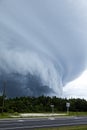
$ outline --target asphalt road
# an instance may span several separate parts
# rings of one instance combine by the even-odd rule
[[[55,119],[51,117],[50,118],[40,119],[16,119],[0,120],[0,130],[27,130],[39,128],[52,127],[67,126],[79,125],[83,124],[87,124],[87,117],[71,117],[59,118],[55,118]]]

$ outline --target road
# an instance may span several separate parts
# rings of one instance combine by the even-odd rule
[[[55,119],[52,117],[48,118],[46,118],[42,119],[44,118],[39,119],[41,118],[37,119],[14,119],[0,120],[0,130],[27,130],[39,128],[52,127],[67,126],[79,125],[83,124],[87,124],[87,117],[71,117],[59,118],[55,118]]]

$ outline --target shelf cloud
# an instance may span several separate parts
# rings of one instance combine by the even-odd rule
[[[68,83],[76,78],[86,69],[87,51],[87,21],[87,4],[86,0],[83,1],[81,0],[74,1],[70,0],[43,0],[45,1],[39,0],[13,0],[15,1],[10,0],[6,1],[7,0],[0,0],[0,91],[2,91],[3,82],[6,81],[6,92],[9,97],[22,96],[29,96],[27,95],[33,96],[48,95],[52,95],[61,96],[62,92],[62,88]]]

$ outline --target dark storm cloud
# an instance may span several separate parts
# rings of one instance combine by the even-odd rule
[[[86,43],[87,37],[86,39],[87,21],[86,14],[87,10],[85,5],[87,4],[86,0],[85,3],[80,0],[78,1],[66,0],[43,0],[45,1],[39,0],[16,0],[14,1],[10,0],[6,1],[0,1],[0,73],[1,77],[6,73],[7,75],[11,75],[15,73],[20,74],[20,80],[15,79],[14,77],[8,82],[9,94],[12,96],[12,88],[19,93],[15,96],[20,95],[20,90],[22,95],[34,95],[49,94],[49,92],[60,96],[61,94],[62,86],[74,79],[85,69],[86,63],[86,47],[87,47]],[[25,79],[26,76],[27,76],[26,80],[22,80],[25,82],[21,82],[21,79]],[[9,84],[13,84],[13,86],[9,85]],[[28,77],[27,75],[31,75]],[[27,92],[26,89],[24,89],[27,88]]]
[[[0,77],[0,87],[1,85],[0,90],[2,93],[3,89],[3,85],[7,85],[5,86],[6,88],[6,94],[8,97],[23,96],[39,96],[44,94],[45,95],[52,93],[54,93],[52,89],[51,89],[47,86],[43,86],[43,85],[40,80],[40,78],[34,75],[32,75],[28,74],[24,76],[24,75],[16,73],[8,74],[4,73],[4,76],[3,73]]]

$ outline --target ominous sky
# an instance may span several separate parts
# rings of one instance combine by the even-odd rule
[[[71,96],[80,96],[73,90],[77,82],[76,78],[77,78],[86,70],[87,66],[87,0],[0,0],[0,91],[2,92],[3,81],[6,81],[6,89],[7,95],[12,97],[17,96],[38,96],[43,94],[48,95],[64,96],[66,97]],[[85,99],[84,90],[84,84],[77,85],[77,90],[79,90],[79,86],[83,91],[82,95]],[[85,86],[87,91],[87,82]],[[75,83],[72,83],[73,80],[75,80]],[[82,82],[84,80],[81,78]],[[73,93],[72,95],[71,90]]]

